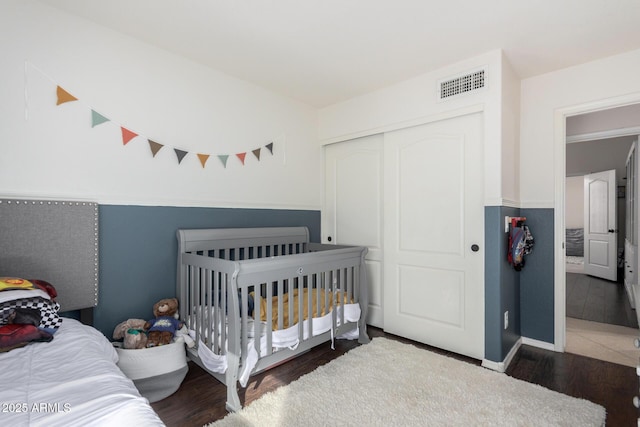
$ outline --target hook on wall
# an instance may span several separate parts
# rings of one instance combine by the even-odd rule
[[[517,223],[526,221],[526,217],[515,217],[505,216],[505,233],[509,233],[509,228],[510,224],[513,227],[517,226]]]

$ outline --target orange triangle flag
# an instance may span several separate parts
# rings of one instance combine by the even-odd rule
[[[239,158],[243,165],[245,164],[245,160],[246,152],[242,153],[238,153],[235,155]]]
[[[75,101],[78,99],[77,98],[73,96],[65,90],[59,86],[57,86],[57,101],[56,105],[59,105],[68,102]]]
[[[199,159],[201,163],[203,168],[204,168],[207,161],[210,156],[211,155],[205,154],[197,154],[197,156]]]
[[[121,127],[123,145],[125,145],[132,139],[134,138],[139,135],[123,127]]]

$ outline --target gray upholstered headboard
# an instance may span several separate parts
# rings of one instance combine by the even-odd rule
[[[96,306],[98,301],[98,205],[92,202],[72,201],[0,199],[0,276],[18,277],[44,280],[53,284],[58,293],[57,301],[61,304],[61,311],[77,310]]]

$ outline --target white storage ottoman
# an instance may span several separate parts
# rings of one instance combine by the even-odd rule
[[[146,398],[152,403],[163,399],[177,391],[188,371],[184,339],[180,336],[171,344],[141,349],[121,349],[121,343],[114,343],[119,357],[118,365],[125,375],[132,380],[142,396]]]

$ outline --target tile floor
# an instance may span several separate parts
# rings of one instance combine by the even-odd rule
[[[640,337],[640,333],[638,329],[566,317],[566,352],[591,357],[597,359],[632,367],[636,367],[640,362],[640,350],[634,346],[634,339]]]

